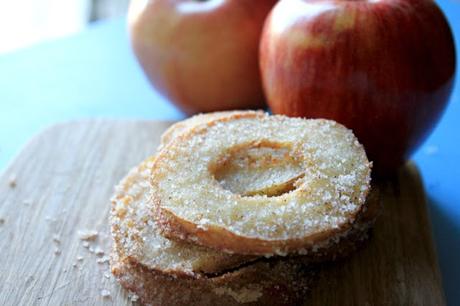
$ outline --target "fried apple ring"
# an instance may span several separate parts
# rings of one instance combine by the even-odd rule
[[[247,114],[238,114],[215,120],[177,137],[161,151],[151,169],[153,194],[151,205],[151,210],[157,210],[157,222],[165,236],[189,241],[229,253],[272,256],[294,253],[304,254],[349,232],[355,221],[366,210],[366,198],[370,188],[371,163],[367,159],[364,149],[350,130],[333,121],[325,120],[309,120],[279,116]],[[251,151],[265,150],[274,158],[259,163],[269,172],[262,180],[266,186],[279,186],[274,193],[272,188],[251,194],[245,194],[228,184],[229,179],[239,176],[229,164],[236,164],[244,155],[251,162]],[[288,174],[280,181],[287,182],[279,184],[276,180],[284,176],[286,170]],[[256,159],[254,168],[260,167]],[[249,172],[239,177],[247,177]]]

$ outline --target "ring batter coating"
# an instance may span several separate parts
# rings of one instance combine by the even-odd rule
[[[371,165],[362,146],[350,130],[335,122],[327,120],[309,120],[276,116],[247,114],[228,117],[210,122],[176,138],[160,152],[151,169],[153,193],[151,209],[157,211],[159,225],[166,236],[189,241],[229,253],[270,256],[296,253],[305,254],[316,247],[349,232],[355,221],[366,208],[366,198],[370,188]],[[259,147],[286,150],[294,164],[301,165],[303,173],[285,192],[274,196],[259,194],[249,196],[235,193],[225,188],[215,177],[221,162],[234,150],[258,148]]]

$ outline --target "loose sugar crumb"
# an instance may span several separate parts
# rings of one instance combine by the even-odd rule
[[[138,301],[139,297],[138,295],[134,294],[133,293],[130,297],[129,296],[130,300],[134,302]]]
[[[104,256],[104,257],[97,259],[97,263],[101,264],[109,262],[109,260],[110,260],[108,256]]]
[[[94,249],[95,254],[100,256],[104,255],[104,249],[103,251],[100,247],[96,247],[95,251]]]
[[[107,298],[111,296],[111,292],[108,290],[105,289],[101,290],[101,295],[102,297]]]
[[[60,242],[60,237],[58,235],[54,235],[53,238],[53,242],[57,243],[55,244],[60,244],[61,240]]]
[[[81,240],[88,241],[95,241],[98,236],[98,232],[94,230],[88,230],[84,231],[79,231],[78,233],[80,237]]]
[[[59,256],[61,254],[61,250],[57,248],[54,250],[54,254],[57,256]]]
[[[82,243],[83,247],[88,248],[89,248],[90,245],[88,241],[85,241]]]
[[[16,178],[16,174],[15,176],[14,174],[10,176],[9,180],[9,184],[10,188],[15,188],[17,185]]]

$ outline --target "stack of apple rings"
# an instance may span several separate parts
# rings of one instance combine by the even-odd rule
[[[348,256],[364,240],[379,211],[379,203],[376,191],[370,192],[370,176],[371,166],[362,147],[351,132],[333,121],[297,119],[251,111],[232,111],[199,115],[173,125],[163,134],[158,152],[133,169],[119,184],[112,199],[111,221],[114,244],[111,263],[112,271],[123,286],[134,292],[147,304],[176,305],[267,303],[289,305],[299,304],[315,278],[313,263]],[[283,287],[281,292],[272,290]]]

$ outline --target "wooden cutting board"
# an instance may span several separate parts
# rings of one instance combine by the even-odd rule
[[[131,303],[129,296],[116,282],[110,274],[107,258],[111,242],[108,230],[109,199],[114,186],[130,169],[155,151],[161,134],[170,123],[163,122],[99,120],[67,123],[54,126],[33,138],[0,178],[0,305],[127,305]],[[332,265],[323,272],[318,287],[312,291],[310,305],[445,305],[440,275],[432,239],[423,187],[415,165],[407,164],[394,180],[381,183],[384,211],[377,223],[372,240],[367,246],[348,260]],[[96,234],[93,240],[82,240],[83,236],[79,231]]]

